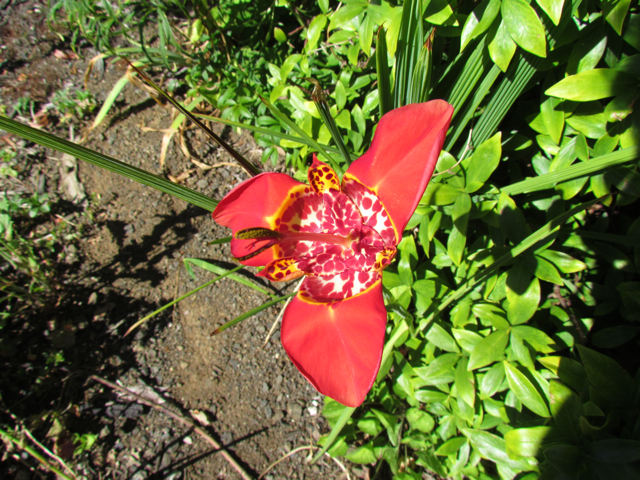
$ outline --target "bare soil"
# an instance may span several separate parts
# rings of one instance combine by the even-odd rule
[[[301,376],[283,351],[277,331],[263,349],[263,342],[282,305],[264,311],[215,337],[210,334],[216,327],[269,300],[267,296],[230,279],[223,279],[153,318],[130,336],[122,336],[136,320],[215,277],[210,273],[194,267],[195,280],[188,275],[182,262],[186,258],[200,258],[227,269],[235,266],[227,245],[208,244],[231,233],[213,222],[208,212],[80,161],[77,176],[87,195],[85,203],[74,203],[67,195],[60,170],[60,154],[27,143],[22,178],[25,183],[39,182],[52,199],[52,216],[59,215],[83,228],[81,238],[63,245],[65,262],[57,266],[59,287],[49,303],[20,322],[13,322],[0,332],[5,349],[0,349],[0,391],[6,406],[23,419],[48,409],[63,412],[68,432],[98,434],[95,446],[71,462],[85,478],[125,479],[168,478],[241,479],[229,463],[197,434],[162,413],[133,402],[89,379],[94,374],[151,396],[189,419],[194,413],[208,433],[224,446],[254,479],[269,465],[298,447],[313,445],[329,428],[321,416],[322,398]],[[162,168],[159,159],[163,135],[173,119],[171,109],[156,103],[144,91],[128,85],[107,120],[87,137],[86,146],[165,177],[191,171],[184,184],[217,200],[247,176],[241,168],[226,165],[207,170],[196,167],[181,151],[175,135]],[[68,84],[81,88],[87,62],[96,53],[87,47],[80,52],[84,59],[57,59],[53,51],[71,52],[47,27],[39,2],[0,1],[0,99],[5,106],[26,95],[43,104],[57,90]],[[305,461],[310,450],[302,450],[279,463],[266,477],[272,479],[339,478],[344,472],[328,457],[312,466]],[[185,134],[188,146],[205,165],[232,162],[229,156],[192,129]],[[90,78],[89,89],[101,103],[125,69],[120,63],[108,63]],[[43,478],[29,458],[6,455],[0,473],[3,478]],[[259,160],[261,152],[251,136],[217,128],[243,154]],[[256,281],[247,269],[242,275],[278,295],[294,287]],[[61,351],[65,359],[57,369],[47,367],[44,352]],[[47,129],[68,138],[69,123],[53,123]],[[84,135],[91,120],[73,121],[76,138]],[[38,368],[46,370],[42,385],[29,384]],[[369,472],[346,465],[356,475],[365,478]]]

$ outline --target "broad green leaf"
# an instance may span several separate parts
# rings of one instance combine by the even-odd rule
[[[538,256],[535,257],[536,262],[536,266],[534,274],[541,280],[556,284],[562,286],[564,285],[563,281],[554,265],[548,261]]]
[[[512,39],[523,49],[540,57],[546,57],[546,45],[545,30],[534,9],[524,0],[504,0],[502,3],[502,18]]]
[[[602,8],[606,21],[611,25],[618,35],[622,35],[622,29],[624,20],[629,9],[629,5],[631,4],[631,0],[610,0],[601,2]]]
[[[467,429],[463,429],[462,433],[469,439],[471,443],[482,457],[492,461],[498,465],[502,465],[517,471],[530,470],[532,465],[529,461],[522,459],[513,460],[508,455],[506,449],[506,443],[504,439],[490,433],[478,430]]]
[[[428,433],[432,431],[435,425],[435,422],[431,416],[427,413],[419,409],[415,408],[410,408],[406,413],[406,417],[408,422],[412,429],[418,430],[425,433]]]
[[[360,447],[355,450],[348,452],[344,455],[346,459],[354,463],[359,464],[369,464],[376,463],[378,459],[375,453],[373,443],[371,442]]]
[[[575,43],[567,64],[567,74],[572,75],[585,71],[591,70],[596,67],[605,51],[607,43],[607,37],[606,32],[601,25],[596,25],[597,29],[588,27],[583,31],[584,35]]]
[[[629,408],[632,401],[632,381],[630,376],[619,364],[609,357],[582,346],[578,345],[577,347],[584,365],[590,385],[610,404],[622,408]]]
[[[465,356],[459,360],[456,370],[455,383],[458,399],[463,401],[472,408],[475,404],[475,381],[473,373],[467,370],[469,358]]]
[[[570,76],[562,80],[544,93],[547,95],[581,102],[601,99],[618,95],[630,88],[635,87],[637,82],[633,77],[617,70],[600,68],[581,72],[575,75]]]
[[[469,161],[469,165],[466,172],[465,189],[466,193],[472,193],[481,188],[490,177],[493,172],[499,165],[501,153],[501,132],[498,133],[486,141],[475,150],[473,155]]]
[[[442,350],[450,352],[459,353],[459,350],[455,341],[447,331],[435,322],[431,327],[429,331],[426,335],[426,338],[432,343]]]
[[[285,43],[287,40],[287,36],[282,29],[278,28],[279,27],[274,27],[274,36],[276,40],[280,43]]]
[[[439,456],[447,456],[457,454],[461,447],[469,441],[466,437],[453,437],[444,443],[436,450],[435,454]]]
[[[367,5],[359,4],[351,4],[349,5],[344,5],[339,9],[332,14],[329,26],[329,31],[341,27],[364,11]]]
[[[537,390],[527,377],[515,367],[508,362],[506,360],[504,363],[506,377],[511,389],[520,402],[536,414],[543,417],[549,417],[550,414],[546,404]]]
[[[510,458],[515,459],[522,457],[534,457],[540,454],[542,445],[548,438],[552,431],[552,427],[543,426],[537,427],[513,429],[507,432],[504,436],[506,447],[506,451]]]
[[[469,371],[485,366],[502,359],[504,355],[504,351],[507,345],[509,334],[509,330],[499,330],[489,335],[476,344],[471,355],[468,366]]]
[[[371,51],[372,40],[373,38],[374,22],[371,16],[367,15],[361,24],[359,30],[359,36],[360,48],[369,58]]]
[[[448,395],[440,391],[428,389],[415,390],[415,398],[422,403],[430,404],[433,403],[444,403],[448,399]]]
[[[582,103],[576,108],[571,116],[566,118],[566,123],[571,127],[583,134],[588,138],[597,139],[601,138],[606,132],[606,121],[603,108],[599,101]]]
[[[489,303],[477,303],[472,306],[473,314],[480,319],[482,323],[486,325],[486,322],[490,322],[493,327],[499,330],[509,329],[510,325],[506,318],[506,312],[497,305]]]
[[[460,354],[451,353],[439,354],[427,367],[419,367],[415,369],[416,373],[422,378],[426,380],[432,377],[436,377],[453,370],[460,357]]]
[[[481,341],[483,337],[471,331],[462,329],[453,329],[452,332],[457,342],[464,351],[471,354],[475,348],[476,345]]]
[[[500,362],[492,366],[482,379],[480,389],[480,398],[484,400],[493,396],[500,388],[505,378],[504,366],[502,362]]]
[[[560,107],[561,106],[562,100],[542,94],[541,103],[541,111],[544,123],[547,131],[555,143],[559,145],[561,140],[564,128],[564,113]],[[555,79],[552,73],[548,73],[543,84],[543,89],[547,89],[556,83]]]
[[[624,33],[622,37],[625,41],[636,48],[636,50],[640,51],[640,15],[636,14],[632,14],[629,21]]]
[[[520,267],[521,263],[517,263],[509,272],[507,279],[507,299],[509,303],[507,314],[509,322],[513,325],[524,323],[532,317],[537,309],[540,301],[540,284],[537,278],[531,278],[531,274],[523,267]]]
[[[483,0],[473,11],[467,18],[461,34],[461,52],[471,40],[477,37],[483,33],[489,28],[500,11],[501,1],[499,0]]]
[[[458,189],[447,184],[430,183],[427,188],[427,189],[420,202],[421,205],[448,205],[454,203],[457,198],[459,197],[462,192]]]
[[[369,435],[374,436],[378,435],[383,429],[382,425],[377,418],[361,418],[357,423],[358,429],[365,433]],[[323,411],[323,417],[324,415],[324,409]]]
[[[581,436],[580,423],[580,416],[584,414],[581,400],[572,390],[559,381],[553,380],[550,383],[549,399],[550,397],[550,410],[560,430],[564,432],[568,437],[575,441],[579,440]]]
[[[538,361],[555,374],[565,383],[577,391],[581,391],[586,379],[586,373],[584,367],[579,363],[574,360],[565,357],[555,356],[548,356],[550,357],[539,358]]]
[[[554,342],[547,334],[540,330],[532,327],[519,325],[512,328],[512,334],[522,340],[524,340],[532,346],[536,351],[546,353],[554,350],[550,347]]]
[[[548,249],[537,254],[538,256],[543,258],[554,264],[561,272],[566,274],[579,272],[587,268],[586,264],[572,257],[565,253]]]
[[[608,103],[604,111],[604,117],[607,122],[617,122],[623,120],[632,113],[640,95],[640,91],[637,89],[630,89],[630,90],[617,96]]]
[[[538,4],[549,17],[556,26],[559,24],[562,12],[564,0],[536,0]]]
[[[516,50],[516,44],[509,33],[503,18],[500,23],[489,31],[488,38],[489,43],[488,48],[491,59],[503,72],[506,72]]]

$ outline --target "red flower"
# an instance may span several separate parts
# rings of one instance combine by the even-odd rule
[[[258,274],[273,281],[284,281],[306,275],[299,292],[285,311],[281,331],[281,340],[287,353],[300,372],[322,393],[348,406],[360,405],[373,384],[380,366],[387,316],[382,295],[381,272],[393,259],[403,231],[423,194],[434,170],[454,110],[444,101],[437,100],[425,103],[408,105],[390,112],[380,120],[370,149],[350,166],[341,182],[331,168],[315,158],[308,172],[309,186],[280,173],[263,173],[236,186],[219,204],[212,216],[220,224],[234,230],[231,252],[242,264],[253,266],[267,266]]]

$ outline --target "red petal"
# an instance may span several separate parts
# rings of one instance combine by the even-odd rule
[[[298,294],[285,311],[281,330],[281,339],[286,352],[299,370],[313,385],[319,392],[330,397],[347,406],[355,407],[361,404],[375,381],[380,365],[384,341],[387,314],[383,303],[381,280],[379,280],[362,294],[330,304],[309,303]]]
[[[436,165],[453,112],[453,107],[443,100],[434,100],[426,103],[409,105],[393,110],[382,117],[379,123],[370,149],[350,166],[345,175],[354,177],[375,192],[387,210],[395,226],[400,237],[424,192]]]
[[[276,228],[274,216],[293,189],[301,189],[308,188],[306,185],[293,179],[289,175],[278,173],[264,173],[243,182],[230,191],[220,202],[213,212],[213,219],[221,225],[232,229],[234,233],[245,228],[260,227],[272,229]],[[236,257],[246,256],[256,249],[250,247],[256,240],[245,240],[233,239],[231,243],[232,254]],[[275,259],[273,249],[269,249],[253,258],[240,262],[246,265],[257,266],[265,265]]]

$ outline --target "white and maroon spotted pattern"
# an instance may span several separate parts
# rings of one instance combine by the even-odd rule
[[[358,208],[363,218],[363,223],[371,227],[378,232],[387,246],[396,246],[399,240],[391,220],[384,206],[374,192],[347,173],[343,178],[342,185],[342,191],[351,198]]]
[[[360,271],[353,269],[348,269],[338,273],[330,275],[314,276],[308,275],[303,282],[300,289],[300,295],[309,301],[319,303],[331,303],[354,296],[362,292],[375,283],[382,275],[377,271]]]
[[[309,171],[310,187],[297,187],[290,192],[273,220],[274,230],[281,234],[281,238],[275,239],[276,259],[267,266],[261,275],[272,280],[287,280],[303,274],[307,276],[301,287],[300,296],[307,301],[321,303],[332,303],[360,294],[381,278],[381,272],[395,256],[396,235],[392,224],[384,207],[372,191],[354,179],[345,175],[342,186],[338,185],[336,173],[326,165],[316,159]]]

